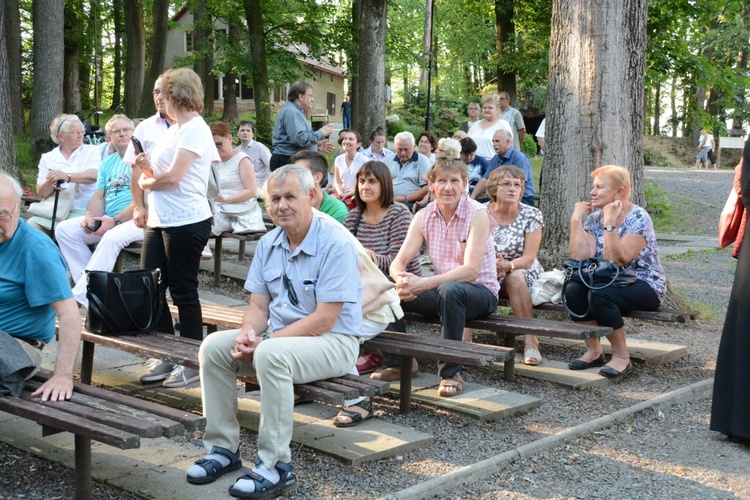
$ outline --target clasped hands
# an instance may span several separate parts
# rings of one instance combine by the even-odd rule
[[[246,363],[252,363],[254,352],[263,339],[253,328],[241,330],[234,342],[234,346],[230,354],[236,360]]]
[[[397,273],[396,285],[395,287],[400,299],[406,302],[414,300],[422,293],[427,290],[427,287],[424,278],[417,276],[414,274],[405,271]]]

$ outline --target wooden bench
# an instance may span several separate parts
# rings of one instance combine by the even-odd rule
[[[509,382],[514,381],[515,369],[515,352],[512,348],[459,342],[437,338],[386,331],[363,344],[365,348],[370,348],[402,357],[403,366],[411,366],[412,358],[460,363],[468,366],[481,367],[490,367],[497,362],[504,362],[504,379]],[[203,322],[209,332],[214,332],[218,327],[237,328],[241,326],[244,309],[206,304],[202,304]],[[412,378],[410,369],[401,372],[400,405],[400,413],[410,413]],[[177,308],[171,303],[170,311],[176,318]]]
[[[515,337],[521,335],[532,335],[579,340],[589,338],[600,337],[608,335],[613,332],[611,328],[570,322],[562,322],[531,318],[523,318],[493,314],[484,319],[468,321],[465,327],[494,332],[499,343],[503,343],[507,347],[515,347]],[[410,312],[405,312],[405,321],[433,324],[440,324],[440,319],[436,317],[430,317]]]
[[[660,308],[654,311],[631,311],[623,314],[624,317],[628,317],[646,320],[668,322],[687,323],[699,319],[700,315],[699,311],[687,311],[665,308]],[[557,312],[567,314],[562,304],[554,303],[544,303],[534,307],[535,310]],[[501,299],[498,305],[506,306],[510,306],[508,299]]]
[[[200,341],[162,333],[153,333],[137,335],[105,336],[84,330],[82,334],[83,348],[81,367],[81,380],[86,383],[90,383],[93,370],[94,354],[96,344],[141,356],[158,359],[195,369],[199,369],[198,356]],[[340,406],[348,399],[353,399],[360,396],[371,397],[389,392],[390,388],[389,383],[350,375],[321,381],[295,385],[295,393],[303,399],[319,401],[334,406]],[[257,387],[255,378],[237,376],[239,380]]]
[[[205,419],[201,416],[81,383],[74,383],[74,392],[71,400],[45,403],[38,398],[31,398],[31,393],[43,384],[50,376],[40,373],[28,381],[20,398],[0,397],[0,410],[36,422],[42,426],[42,435],[46,436],[62,432],[74,433],[75,479],[76,498],[87,499],[92,498],[91,455],[91,440],[97,441],[122,449],[139,449],[141,438],[172,437],[205,428]]]

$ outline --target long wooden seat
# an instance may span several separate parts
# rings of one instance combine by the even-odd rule
[[[664,308],[660,308],[654,311],[630,311],[623,314],[623,316],[646,320],[667,322],[688,323],[699,318],[700,314],[698,311],[687,311],[675,309]],[[565,314],[566,312],[562,304],[546,303],[534,307],[535,310],[560,312]]]
[[[62,432],[72,432],[75,436],[75,480],[76,498],[92,498],[91,459],[91,440],[97,441],[121,449],[140,448],[141,438],[172,437],[205,428],[205,419],[198,415],[81,383],[74,383],[74,392],[70,401],[43,402],[38,398],[32,398],[30,394],[48,380],[49,375],[39,374],[28,381],[20,398],[10,397],[0,397],[0,410],[39,423],[42,427],[42,434],[46,436]]]

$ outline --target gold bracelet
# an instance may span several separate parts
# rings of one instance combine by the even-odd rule
[[[510,269],[509,273],[514,271],[515,269],[515,267],[513,261],[510,261]]]

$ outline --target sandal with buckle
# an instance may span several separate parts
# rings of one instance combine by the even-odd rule
[[[363,353],[359,358],[356,367],[360,375],[370,373],[382,365],[382,361],[380,356],[376,354],[372,353]]]
[[[212,482],[227,473],[240,469],[242,466],[239,449],[234,453],[222,447],[214,446],[211,453],[199,460],[195,461],[194,465],[189,468],[187,472],[187,481],[192,484],[207,484]],[[211,458],[214,455],[221,455],[229,459],[230,463],[225,466],[215,458]],[[191,469],[195,473],[200,473],[200,469],[204,469],[206,476],[201,476],[191,475]]]
[[[256,472],[251,470],[239,478],[228,490],[233,497],[244,498],[264,499],[273,498],[294,491],[299,486],[295,476],[290,472],[295,468],[290,464],[285,463],[278,461],[274,468],[279,472],[280,478],[277,483],[273,483]],[[241,480],[250,480],[254,482],[254,490],[250,492],[236,486]],[[256,467],[259,467],[262,463],[259,458],[254,461]]]
[[[454,376],[442,379],[439,386],[438,391],[438,396],[443,397],[451,397],[456,396],[462,393],[464,381],[461,376],[460,373],[456,373]]]
[[[357,425],[371,418],[374,413],[374,407],[372,401],[368,398],[353,405],[346,407],[346,406],[334,417],[333,422],[334,426],[339,427],[349,427]],[[348,408],[357,407],[365,411],[363,413],[347,409]]]
[[[528,348],[524,350],[524,364],[534,366],[541,364],[542,358],[541,354],[538,349]]]

